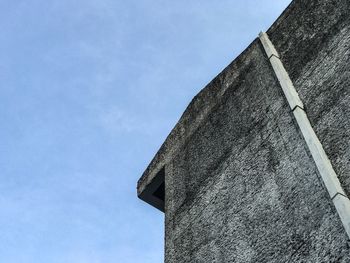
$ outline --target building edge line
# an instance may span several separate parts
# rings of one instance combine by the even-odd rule
[[[328,157],[322,145],[313,129],[304,109],[303,104],[286,70],[285,69],[277,51],[265,32],[260,32],[259,37],[260,41],[269,60],[282,89],[288,103],[292,110],[293,114],[310,152],[325,186],[340,218],[346,232],[350,240],[350,200],[344,191]]]

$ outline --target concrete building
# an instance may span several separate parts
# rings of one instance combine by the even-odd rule
[[[266,33],[262,33],[229,65],[194,98],[138,182],[137,190],[139,197],[165,213],[165,263],[209,262],[350,262],[350,148],[350,0],[294,0]]]

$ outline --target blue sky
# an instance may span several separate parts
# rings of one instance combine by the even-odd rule
[[[256,37],[260,30],[266,30],[290,2],[286,0],[187,1],[135,0],[0,0],[0,187],[0,262],[12,263],[89,263],[130,262],[154,263],[163,261],[164,215],[136,198],[136,182],[194,95],[214,77]]]

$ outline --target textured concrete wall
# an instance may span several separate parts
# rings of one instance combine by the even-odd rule
[[[261,47],[259,42],[255,41],[239,58],[224,71],[220,77],[222,86],[227,87],[223,95],[206,119],[187,141],[185,145],[166,167],[166,263],[181,262],[350,262],[350,249],[346,234],[325,189],[289,110],[285,99]]]
[[[138,194],[143,193],[155,179],[160,170],[165,166],[165,207],[166,241],[165,254],[166,263],[209,262],[350,262],[350,242],[320,177],[313,160],[284,97],[281,89],[259,41],[255,40],[249,47],[194,98],[138,182]],[[275,46],[305,106],[307,114],[346,192],[350,194],[350,0],[295,0],[272,26],[267,33]]]
[[[324,0],[302,1],[298,0],[294,2],[271,28],[268,33],[272,41],[279,52],[282,60],[303,102],[312,125],[335,169],[346,192],[350,197],[350,64],[350,0]]]

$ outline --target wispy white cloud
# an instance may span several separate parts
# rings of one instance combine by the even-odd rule
[[[101,112],[100,113],[100,118],[101,124],[106,131],[113,133],[126,132],[124,133],[132,132],[140,130],[140,123],[136,122],[138,121],[133,118],[134,117],[129,115],[125,112],[121,110],[117,107],[111,107],[113,108],[106,109]]]

